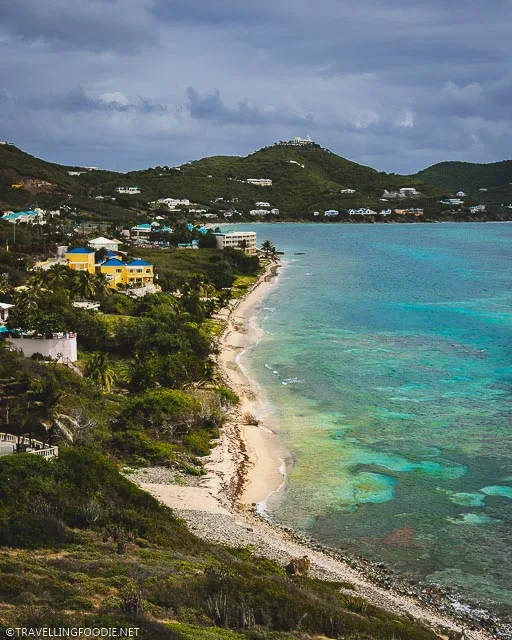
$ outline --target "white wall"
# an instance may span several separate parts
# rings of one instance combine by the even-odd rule
[[[59,362],[77,362],[77,341],[74,334],[72,337],[47,339],[39,338],[14,338],[10,337],[6,339],[15,347],[21,350],[24,356],[28,358],[37,353],[39,353],[46,357],[50,357]]]

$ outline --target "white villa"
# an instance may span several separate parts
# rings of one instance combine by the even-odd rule
[[[486,210],[486,206],[482,204],[478,204],[480,205],[470,206],[469,209],[470,213],[474,213],[483,212]]]
[[[355,189],[347,188],[343,188],[345,189],[341,189],[340,193],[345,194],[352,194],[356,192],[356,190]]]
[[[265,202],[263,201],[261,202],[256,202],[255,205],[257,207],[261,207],[259,208],[265,207],[269,207],[271,206],[269,202]]]
[[[324,212],[324,216],[327,217],[334,217],[339,215],[339,211],[337,210],[327,210]]]
[[[157,204],[164,204],[171,208],[183,206],[190,206],[190,200],[187,198],[181,198],[183,199],[167,197],[169,198],[162,198],[157,200]]]
[[[415,189],[417,188],[409,187],[404,187],[399,189],[399,195],[402,197],[412,197],[417,195],[420,193]]]
[[[278,208],[272,208],[270,211],[271,214],[274,215],[279,215],[280,212]]]
[[[466,193],[462,191],[458,191],[455,195],[460,198],[462,198],[466,196]]]
[[[216,240],[218,249],[233,248],[242,249],[248,254],[256,254],[257,248],[256,232],[250,231],[240,232],[242,231],[232,231],[234,232],[222,233],[214,233]]]
[[[142,192],[138,186],[122,186],[116,188],[116,191],[121,194],[126,194],[130,195],[139,194]]]
[[[377,215],[377,212],[368,208],[360,208],[356,209],[352,209],[348,210],[348,214],[351,215]]]
[[[272,181],[271,179],[263,178],[249,178],[245,181],[249,184],[256,185],[254,186],[271,187],[272,185]]]
[[[99,249],[104,249],[117,252],[122,241],[115,239],[111,240],[107,238],[103,237],[98,237],[88,242],[88,245],[96,251],[101,250]]]

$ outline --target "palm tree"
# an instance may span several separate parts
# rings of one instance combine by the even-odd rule
[[[265,240],[262,244],[262,249],[265,253],[265,256],[268,257],[270,252],[275,251],[275,247],[273,245],[269,240]]]
[[[104,391],[109,392],[111,389],[115,381],[115,372],[111,367],[106,354],[97,352],[90,358],[85,367],[84,372],[85,377],[90,379],[98,385]]]

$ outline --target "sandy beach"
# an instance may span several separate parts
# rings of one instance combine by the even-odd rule
[[[423,621],[442,637],[463,632],[466,640],[490,640],[498,636],[484,629],[472,618],[457,617],[444,598],[430,589],[403,580],[381,565],[376,565],[361,559],[346,558],[334,550],[326,549],[313,540],[303,538],[293,532],[270,523],[259,515],[265,502],[277,494],[285,482],[286,472],[291,466],[291,456],[280,441],[278,428],[261,391],[249,377],[240,364],[240,355],[257,342],[261,334],[252,320],[270,287],[274,286],[279,264],[270,264],[245,297],[224,313],[226,328],[219,340],[218,368],[225,384],[238,394],[241,402],[230,412],[218,443],[206,463],[208,474],[193,486],[171,484],[168,474],[154,470],[142,470],[131,476],[138,484],[174,510],[177,515],[185,520],[193,532],[203,539],[233,546],[250,546],[255,553],[285,564],[293,557],[309,556],[312,564],[311,575],[322,579],[349,582],[354,585],[360,595],[370,602],[387,610]]]

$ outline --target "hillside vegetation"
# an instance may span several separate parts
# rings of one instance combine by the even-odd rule
[[[248,214],[258,201],[265,201],[280,210],[279,220],[312,219],[313,212],[334,209],[345,211],[351,208],[368,207],[378,212],[383,208],[416,207],[425,209],[424,220],[449,219],[508,219],[510,215],[505,206],[512,201],[512,160],[485,165],[449,162],[441,163],[411,176],[384,173],[341,157],[315,144],[303,146],[271,145],[247,156],[212,156],[176,167],[160,166],[124,174],[108,171],[67,167],[37,159],[11,145],[0,145],[0,210],[18,210],[30,206],[65,206],[74,212],[75,220],[102,220],[119,225],[131,225],[141,218],[154,215],[155,209],[161,209],[171,225],[178,220],[195,218],[185,210],[180,214],[169,214],[164,207],[149,205],[163,197],[188,198],[195,206],[215,214],[230,209],[241,213],[230,220],[255,220]],[[467,192],[466,208],[455,213],[439,201],[461,189]],[[416,188],[421,194],[413,199],[382,201],[384,190],[395,191],[406,186]],[[467,204],[486,204],[495,209],[475,217],[468,213]],[[274,182],[270,188],[247,184],[247,178],[269,178]],[[134,195],[117,194],[116,187],[125,186],[139,186],[141,193]],[[336,220],[362,222],[362,216],[342,216]],[[390,221],[409,220],[407,216],[393,216]],[[82,172],[77,176],[69,176],[69,170]],[[354,189],[355,193],[341,193],[342,189]],[[15,183],[23,183],[23,188],[12,188]],[[37,185],[41,180],[50,183]]]

